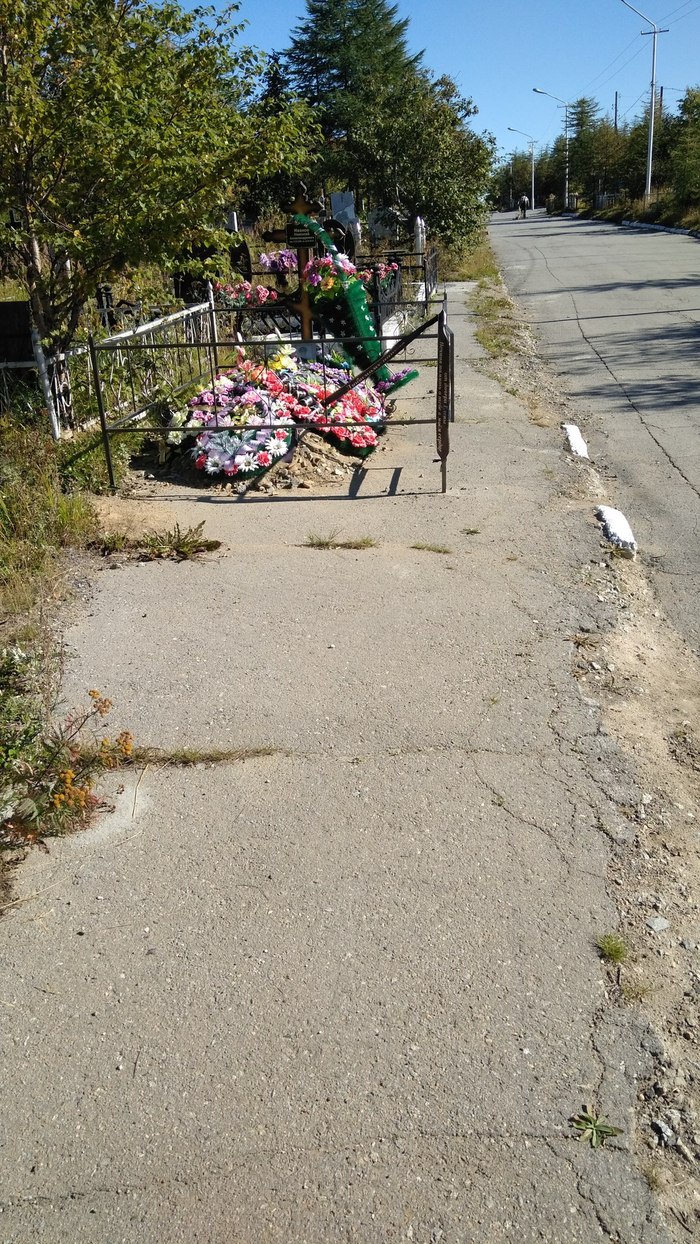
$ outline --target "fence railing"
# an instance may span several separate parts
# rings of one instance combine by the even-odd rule
[[[300,338],[300,314],[284,299],[255,308],[233,309],[216,306],[210,299],[93,342],[99,359],[101,397],[108,420],[133,420],[146,413],[158,401],[169,401],[174,394],[218,368],[218,350],[243,337],[254,342],[269,336],[293,341]],[[32,333],[34,358],[0,364],[0,387],[9,401],[12,375],[33,373],[38,377],[54,437],[58,440],[63,430],[87,427],[98,418],[94,357],[89,341],[52,356],[45,355],[37,333]],[[372,313],[378,337],[390,344],[428,314],[438,286],[437,251],[418,256],[408,251],[392,253],[400,268],[382,281],[375,273],[370,289]],[[358,266],[376,264],[377,256],[358,256]],[[112,312],[103,290],[100,314]]]
[[[403,352],[417,339],[437,341],[437,369],[435,419],[391,419],[394,426],[430,424],[435,423],[437,453],[441,463],[442,491],[447,489],[447,459],[449,452],[449,423],[454,419],[454,362],[452,334],[447,324],[445,304],[441,311],[399,338],[371,364],[323,399],[323,406],[331,407],[347,393]],[[102,378],[109,373],[111,357],[120,351],[132,355],[154,353],[162,360],[182,349],[182,343],[163,340],[157,343],[144,341],[145,334],[128,333],[100,341],[91,340],[89,350],[95,395],[110,486],[116,488],[111,448],[111,438],[136,430],[164,439],[167,431],[165,422],[155,422],[145,417],[163,400],[160,396],[145,405],[133,408],[125,415],[111,400]],[[217,310],[205,304],[207,315],[201,321],[209,326],[206,335],[201,341],[189,341],[188,346],[207,360],[207,367],[201,376],[209,379],[213,389],[219,366],[225,367],[227,354],[242,345],[256,348],[264,362],[279,349],[280,336],[243,338],[237,330],[231,335],[212,335],[210,330],[221,316],[231,316],[233,312]],[[332,367],[333,342],[322,339],[310,344],[290,336],[285,339],[296,348],[316,351],[322,364]],[[329,417],[328,424],[318,423],[297,429],[300,438],[310,430],[323,432],[334,426]],[[213,421],[207,425],[210,432],[219,429],[216,407]],[[362,426],[348,421],[346,427]],[[358,337],[352,340],[366,341],[371,339]],[[139,366],[132,360],[131,367]]]

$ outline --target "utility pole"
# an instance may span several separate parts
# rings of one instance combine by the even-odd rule
[[[615,93],[614,104],[614,129],[617,134],[618,130],[618,92],[616,89]]]
[[[651,195],[651,184],[653,153],[654,125],[656,106],[656,74],[657,38],[660,33],[667,33],[669,28],[660,28],[645,15],[626,0],[622,0],[622,3],[651,26],[652,31],[641,31],[642,36],[652,35],[652,71],[650,101],[648,143],[645,194],[645,202],[649,202]]]
[[[569,110],[572,106],[572,104],[540,88],[532,88],[534,93],[543,94],[553,99],[564,107],[565,135],[565,170],[564,193],[564,211],[568,211],[569,193]]]

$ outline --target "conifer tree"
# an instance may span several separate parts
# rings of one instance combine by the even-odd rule
[[[321,174],[358,190],[361,180],[355,157],[355,135],[358,127],[366,124],[391,85],[416,77],[422,54],[410,55],[406,42],[408,19],[398,19],[396,5],[383,0],[336,0],[332,5],[325,0],[307,0],[307,15],[293,33],[292,42],[286,56],[293,86],[313,107],[326,139]]]

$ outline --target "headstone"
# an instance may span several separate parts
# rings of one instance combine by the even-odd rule
[[[400,218],[395,209],[387,208],[378,208],[372,210],[368,215],[368,226],[372,245],[381,240],[388,240],[396,244],[399,239]]]
[[[347,227],[352,222],[358,220],[355,209],[354,194],[350,191],[343,191],[339,192],[332,192],[330,196],[331,216],[338,221],[342,226]]]
[[[426,247],[426,228],[425,223],[420,216],[416,216],[414,226],[414,250],[416,257],[420,258],[424,255]]]

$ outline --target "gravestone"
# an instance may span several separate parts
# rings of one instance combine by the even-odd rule
[[[353,222],[357,220],[357,215],[355,210],[354,195],[352,191],[343,191],[339,192],[332,192],[330,196],[331,212],[332,217],[340,223],[345,229]]]

